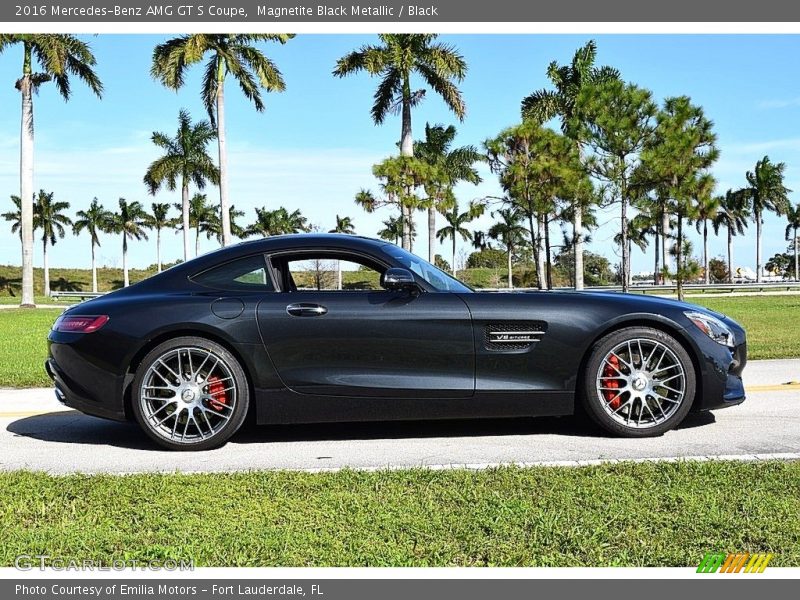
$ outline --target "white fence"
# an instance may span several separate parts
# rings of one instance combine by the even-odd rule
[[[703,293],[765,292],[774,291],[800,291],[800,282],[787,281],[785,282],[745,283],[697,284],[683,284],[684,292]],[[662,294],[677,293],[677,284],[663,284],[657,285],[647,284],[629,286],[628,293],[652,294]],[[622,292],[622,285],[598,286],[586,287],[584,291],[603,291]],[[511,291],[507,288],[480,288],[481,291],[503,292],[516,291],[538,291],[538,288],[515,288]],[[567,291],[575,289],[570,287],[559,287],[553,289]]]

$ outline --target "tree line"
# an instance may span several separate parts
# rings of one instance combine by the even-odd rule
[[[97,292],[96,248],[101,247],[101,234],[119,235],[121,240],[123,280],[125,286],[129,285],[128,252],[129,242],[149,239],[148,232],[155,232],[157,272],[162,270],[161,240],[163,231],[172,230],[182,234],[185,241],[194,236],[194,251],[189,257],[198,255],[201,236],[222,243],[222,225],[218,206],[211,204],[205,194],[195,193],[189,201],[188,223],[183,223],[181,203],[171,204],[152,202],[149,212],[141,202],[119,198],[117,210],[108,210],[94,197],[87,210],[77,210],[72,219],[67,212],[70,208],[69,202],[55,200],[54,193],[41,190],[35,196],[33,204],[33,230],[40,233],[43,255],[43,287],[45,296],[50,294],[48,251],[69,233],[76,235],[87,233],[90,241],[92,282],[92,291]],[[229,211],[232,236],[242,240],[256,235],[263,237],[312,231],[312,227],[299,210],[289,212],[284,206],[270,211],[263,207],[254,209],[255,217],[252,223],[243,226],[239,221],[245,214],[231,205]],[[21,201],[19,196],[11,196],[15,209],[0,215],[11,224],[12,233],[21,235]],[[330,233],[355,233],[351,218],[336,216],[335,224]]]
[[[652,241],[656,282],[675,279],[681,297],[683,282],[709,273],[708,236],[724,231],[728,241],[728,279],[733,279],[732,239],[752,221],[756,230],[756,275],[762,281],[762,218],[769,210],[789,217],[797,278],[798,207],[792,207],[784,181],[785,165],[764,156],[745,174],[743,187],[718,195],[712,169],[719,156],[713,123],[688,96],[674,96],[657,103],[650,91],[626,80],[616,68],[596,65],[597,46],[592,40],[577,50],[569,64],[550,63],[545,73],[552,84],[521,99],[519,122],[476,145],[452,147],[457,133],[453,125],[426,124],[424,139],[413,140],[412,113],[432,90],[461,122],[468,108],[459,87],[469,68],[456,46],[441,42],[436,34],[381,34],[376,44],[367,44],[338,59],[331,74],[339,79],[362,72],[379,79],[371,112],[372,123],[380,126],[393,114],[400,115],[400,140],[390,156],[372,167],[379,190],[360,189],[354,199],[368,213],[387,206],[396,210],[378,234],[412,249],[418,210],[427,214],[429,260],[435,261],[435,241],[450,242],[454,270],[458,239],[483,247],[496,240],[507,252],[508,286],[513,286],[513,262],[533,261],[539,288],[552,288],[554,249],[573,254],[573,286],[584,288],[584,247],[597,223],[596,210],[613,206],[619,210],[620,279],[625,291],[631,283],[630,257],[633,244],[644,250]],[[153,49],[150,75],[169,89],[181,90],[190,67],[204,63],[200,95],[209,119],[194,122],[186,110],[179,111],[176,135],[154,132],[151,141],[163,154],[148,167],[142,179],[150,194],[181,189],[180,217],[167,217],[168,205],[153,202],[149,213],[140,202],[119,201],[119,211],[109,212],[94,201],[88,210],[101,215],[94,228],[81,226],[91,234],[93,255],[98,232],[121,233],[125,266],[128,240],[146,238],[145,228],[155,229],[160,263],[160,231],[175,226],[183,232],[183,259],[191,255],[190,229],[195,231],[195,253],[201,233],[227,246],[235,237],[307,230],[308,223],[298,210],[256,208],[255,223],[245,227],[235,222],[244,215],[229,202],[224,84],[231,78],[258,112],[265,110],[262,92],[282,92],[287,88],[278,66],[258,47],[262,42],[288,43],[293,34],[195,34],[173,37]],[[71,80],[78,79],[100,98],[104,88],[94,69],[97,62],[88,44],[70,34],[0,34],[0,53],[14,46],[23,48],[22,74],[15,84],[21,95],[20,193],[16,210],[6,214],[19,231],[22,245],[22,305],[33,304],[32,253],[35,228],[42,231],[44,253],[69,223],[53,217],[67,209],[49,193],[33,191],[33,97],[40,86],[52,81],[65,101],[71,97]],[[459,183],[479,184],[478,164],[485,162],[499,183],[503,195],[459,203],[454,190]],[[703,264],[696,261],[685,231],[693,224],[703,237]],[[467,225],[488,210],[495,221],[486,232],[471,231]],[[208,184],[218,187],[219,206],[210,209],[203,191]],[[552,226],[561,228],[561,240],[552,240]],[[207,148],[216,143],[216,162]],[[447,222],[437,229],[439,215]]]

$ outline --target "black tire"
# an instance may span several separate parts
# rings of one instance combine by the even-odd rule
[[[690,410],[696,393],[696,375],[692,359],[682,345],[672,336],[660,330],[647,327],[629,327],[611,333],[602,338],[592,346],[582,379],[581,400],[586,413],[593,421],[607,432],[620,437],[638,438],[659,436],[675,427],[682,422]],[[649,343],[658,343],[670,350],[670,358],[674,357],[683,369],[683,393],[675,407],[667,402],[662,403],[667,409],[667,418],[657,424],[653,418],[653,425],[642,427],[628,425],[611,416],[609,407],[611,405],[598,388],[598,378],[602,377],[601,370],[607,368],[605,359],[613,349],[632,340],[642,340],[647,348]],[[646,351],[642,351],[640,360],[646,369],[655,352],[655,348],[649,357]],[[645,416],[642,400],[637,400],[639,408]],[[650,414],[659,415],[655,409]]]
[[[133,414],[138,424],[147,435],[159,445],[170,450],[196,451],[217,448],[229,440],[239,429],[245,420],[249,407],[249,387],[246,375],[239,361],[224,347],[217,343],[202,337],[184,336],[171,339],[160,344],[151,350],[144,358],[138,367],[133,382],[131,396]],[[224,422],[221,415],[215,419],[213,413],[209,423],[208,431],[203,432],[205,436],[201,439],[181,440],[167,438],[144,413],[147,409],[146,400],[142,400],[142,387],[150,370],[160,358],[170,353],[180,352],[179,349],[189,349],[193,351],[209,353],[219,360],[232,378],[233,392],[233,405]],[[196,432],[200,432],[202,420],[198,417],[195,421]],[[212,422],[218,424],[218,430],[213,431]],[[192,413],[195,417],[198,413],[193,408]],[[205,373],[204,378],[208,379],[209,373]],[[199,387],[206,390],[209,386]]]

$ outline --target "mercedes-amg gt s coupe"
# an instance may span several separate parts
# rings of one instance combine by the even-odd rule
[[[244,242],[203,255],[136,284],[68,308],[55,322],[49,335],[49,355],[45,366],[61,402],[87,414],[118,420],[134,419],[148,436],[165,448],[199,450],[220,446],[236,432],[252,409],[259,424],[567,415],[581,409],[610,434],[629,437],[657,436],[677,426],[689,412],[733,406],[745,400],[741,375],[746,361],[745,331],[733,320],[697,306],[657,297],[606,292],[549,291],[505,293],[475,291],[419,257],[387,242],[346,235],[300,234]]]

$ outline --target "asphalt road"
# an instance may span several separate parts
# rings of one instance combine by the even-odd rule
[[[104,421],[66,409],[53,399],[51,389],[0,390],[0,470],[28,469],[53,473],[201,472],[241,471],[259,469],[322,470],[344,468],[372,469],[420,466],[443,468],[464,466],[477,468],[499,464],[582,464],[600,461],[718,457],[746,460],[775,457],[800,459],[800,360],[749,362],[745,375],[749,398],[744,404],[709,414],[690,415],[680,428],[656,439],[630,440],[606,437],[594,427],[573,418],[550,418],[477,421],[246,427],[221,449],[196,453],[161,452],[135,425]]]

